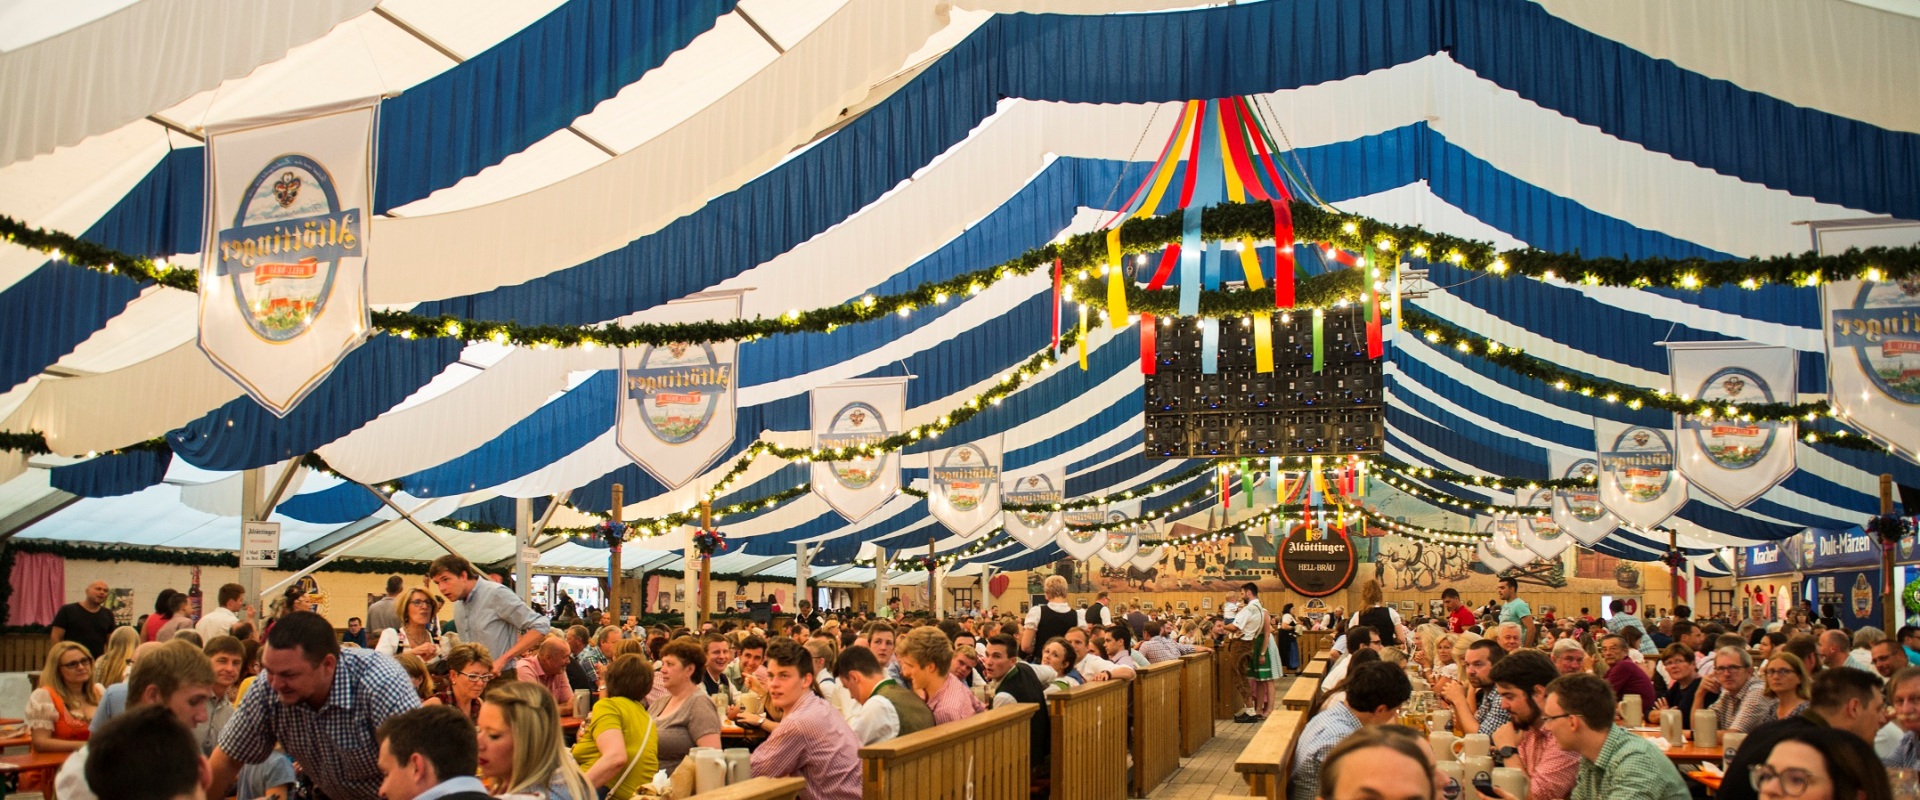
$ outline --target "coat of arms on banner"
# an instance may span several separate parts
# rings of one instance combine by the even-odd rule
[[[1660,524],[1677,512],[1687,499],[1687,484],[1676,468],[1675,447],[1669,430],[1595,419],[1597,452],[1602,475],[1599,482],[1601,503],[1625,524],[1645,530]]]
[[[1537,507],[1541,510],[1520,512],[1519,524],[1522,542],[1526,549],[1546,559],[1556,559],[1572,542],[1571,538],[1554,519],[1553,509],[1555,494],[1553,490],[1540,488],[1529,490],[1522,490],[1516,493],[1516,505],[1527,507]]]
[[[1532,561],[1537,556],[1526,547],[1522,539],[1520,518],[1511,514],[1501,513],[1482,517],[1480,530],[1491,535],[1487,542],[1490,551],[1514,565],[1523,565]],[[1503,497],[1496,496],[1492,501],[1498,504],[1509,504],[1513,502],[1511,496]]]
[[[208,139],[207,246],[200,274],[199,348],[264,407],[284,417],[369,335],[369,318],[365,287],[377,106],[374,98],[322,109],[298,119],[238,122],[214,127]]]
[[[1048,505],[1061,503],[1063,496],[1065,469],[1010,477],[1003,482],[1002,493],[1003,502],[1009,505]],[[1064,513],[1056,510],[1008,511],[1004,512],[1003,525],[1008,535],[1028,549],[1038,549],[1054,538],[1063,525]]]
[[[682,343],[622,348],[619,357],[620,383],[615,437],[620,449],[669,490],[685,485],[720,458],[734,441],[737,342],[727,341],[710,343]],[[667,304],[646,314],[649,322],[727,321],[739,318],[740,292],[718,292],[697,295]]]
[[[1751,503],[1794,472],[1796,425],[1790,422],[1712,417],[1687,416],[1680,419],[1679,471],[1691,485],[1733,509]],[[1795,352],[1785,347],[1768,347],[1739,342],[1668,343],[1674,393],[1721,406],[1745,403],[1795,403]]]
[[[1106,532],[1106,542],[1099,552],[1100,558],[1112,567],[1125,567],[1138,552],[1139,546],[1138,538],[1132,530],[1115,530]]]
[[[1092,557],[1106,542],[1106,531],[1088,528],[1105,523],[1107,510],[1097,505],[1083,508],[1066,510],[1062,513],[1064,526],[1056,536],[1055,541],[1062,551],[1075,560],[1085,560]]]
[[[833,460],[813,461],[810,472],[813,492],[849,521],[857,521],[878,509],[896,494],[901,481],[898,453],[873,453],[861,458],[857,450],[884,442],[902,429],[906,398],[906,377],[849,381],[815,389],[810,395],[814,448],[838,454]]]
[[[1597,460],[1590,457],[1570,456],[1555,452],[1549,452],[1549,467],[1551,476],[1557,479],[1581,481],[1574,487],[1553,490],[1552,516],[1559,528],[1581,543],[1590,546],[1604,539],[1619,527],[1619,520],[1605,508],[1600,499],[1598,482],[1600,469]]]
[[[1497,575],[1516,565],[1496,553],[1490,548],[1487,542],[1483,541],[1475,544],[1475,556],[1477,561],[1488,568],[1492,572]]]
[[[1838,418],[1888,443],[1911,461],[1920,453],[1920,277],[1888,282],[1840,281],[1822,286],[1829,382],[1828,398]]]
[[[1000,496],[1001,474],[1001,438],[995,436],[988,439],[930,452],[928,456],[930,485],[928,500],[929,512],[952,532],[964,538],[971,538],[1002,514]]]

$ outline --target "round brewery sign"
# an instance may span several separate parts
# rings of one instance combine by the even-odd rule
[[[835,449],[851,449],[878,444],[890,436],[884,419],[877,409],[867,403],[855,401],[846,405],[831,419],[828,430],[818,436],[820,446]],[[829,468],[836,481],[849,490],[861,490],[874,483],[886,468],[888,455],[883,454],[868,458],[854,458],[829,462]]]
[[[305,155],[289,154],[275,159],[254,177],[241,200],[231,229],[221,232],[222,274],[228,276],[240,316],[257,336],[270,343],[285,343],[305,332],[324,311],[341,257],[362,255],[356,211],[342,209],[331,174],[317,162]]]
[[[1295,526],[1282,543],[1278,559],[1280,576],[1290,590],[1307,597],[1325,597],[1345,588],[1350,582],[1355,571],[1356,557],[1352,544],[1344,535],[1322,534],[1305,526]]]

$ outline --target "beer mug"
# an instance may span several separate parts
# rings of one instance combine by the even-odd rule
[[[1703,708],[1692,713],[1693,735],[1696,746],[1710,748],[1719,746],[1719,731],[1717,713],[1710,708]]]
[[[1428,712],[1430,730],[1451,732],[1453,728],[1453,714],[1451,710],[1442,709]]]
[[[1491,741],[1489,736],[1485,734],[1474,733],[1459,738],[1455,747],[1460,760],[1465,761],[1470,758],[1489,756],[1491,751]]]
[[[1525,770],[1501,767],[1493,769],[1491,780],[1496,789],[1506,792],[1518,800],[1528,800],[1529,786],[1529,780]]]
[[[1659,712],[1659,725],[1662,737],[1668,740],[1671,745],[1678,746],[1685,743],[1685,729],[1681,712],[1677,709],[1668,708]]]
[[[741,705],[745,713],[756,716],[760,715],[763,710],[763,699],[758,694],[751,692],[740,694]]]
[[[1745,733],[1730,731],[1721,736],[1723,747],[1723,761],[1722,765],[1723,771],[1729,768],[1746,736]]]
[[[1494,769],[1493,759],[1488,755],[1463,757],[1460,762],[1465,779],[1469,787],[1473,787],[1477,780],[1491,780]],[[1479,794],[1476,788],[1475,795]],[[1491,800],[1489,797],[1482,800]]]
[[[1628,694],[1618,704],[1618,710],[1623,722],[1626,727],[1642,727],[1644,723],[1642,697],[1637,694]]]
[[[1454,746],[1457,739],[1449,730],[1436,726],[1435,731],[1428,736],[1429,740],[1437,762],[1452,762],[1457,758]]]
[[[1451,785],[1440,786],[1440,797],[1449,800],[1475,800],[1474,791],[1467,781],[1462,765],[1457,762],[1449,760],[1445,760],[1436,764],[1436,768]]]

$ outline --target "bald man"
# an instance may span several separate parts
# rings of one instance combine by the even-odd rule
[[[515,667],[518,679],[535,683],[547,689],[554,697],[564,717],[574,716],[573,691],[566,675],[566,667],[571,658],[571,650],[562,637],[549,635],[537,645],[535,658],[522,658]]]
[[[50,625],[50,642],[72,641],[86,647],[90,655],[98,658],[104,651],[108,640],[115,626],[114,615],[104,606],[110,592],[105,581],[94,581],[86,586],[82,601],[61,606]]]

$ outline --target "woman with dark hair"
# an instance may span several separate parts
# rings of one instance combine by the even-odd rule
[[[1301,660],[1297,645],[1297,635],[1298,621],[1292,612],[1295,607],[1294,603],[1286,603],[1275,621],[1275,632],[1276,642],[1286,670],[1296,670],[1300,668]]]
[[[1433,758],[1420,735],[1412,729],[1398,725],[1365,726],[1348,736],[1328,751],[1320,767],[1318,797],[1322,800],[1355,800],[1360,797],[1381,800],[1430,800],[1441,794],[1435,790],[1438,780]]]
[[[163,621],[156,630],[154,641],[169,642],[181,630],[193,630],[195,621],[188,613],[189,596],[184,593],[175,592],[171,597],[166,611],[163,615],[156,608],[156,616],[163,616]]]
[[[671,772],[693,747],[719,747],[721,724],[718,710],[702,691],[699,676],[705,673],[705,650],[694,638],[682,637],[670,641],[663,647],[656,665],[657,680],[667,690],[668,696],[650,703],[648,711],[656,727],[658,768]]]
[[[1892,800],[1893,796],[1888,773],[1869,745],[1851,733],[1825,727],[1807,727],[1788,734],[1776,742],[1764,763],[1753,765],[1749,776],[1728,776],[1727,781],[1746,777],[1762,800],[1781,800],[1788,797],[1798,800]]]
[[[650,782],[657,768],[658,740],[652,718],[643,705],[654,684],[652,668],[639,653],[627,653],[610,660],[603,680],[605,696],[594,705],[588,723],[581,731],[572,749],[572,755],[585,771],[587,785],[597,789],[606,786],[609,800],[629,800],[640,786]]]
[[[175,590],[169,588],[161,590],[155,599],[154,612],[146,616],[141,624],[142,642],[156,642],[159,630],[172,616],[173,598],[181,594]]]

